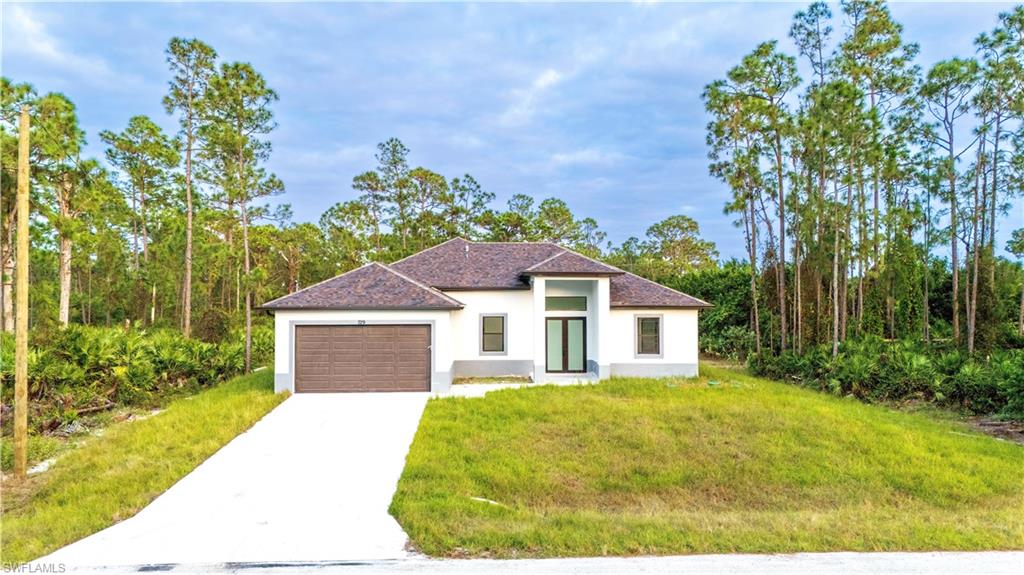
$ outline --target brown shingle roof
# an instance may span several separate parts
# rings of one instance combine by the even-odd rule
[[[712,306],[706,302],[630,273],[610,277],[610,307],[615,308],[704,308]]]
[[[460,309],[464,304],[438,290],[529,289],[528,275],[610,275],[610,305],[614,308],[696,308],[711,307],[706,302],[550,243],[498,243],[476,242],[455,238],[387,266],[379,263],[372,263],[264,304],[264,309]]]
[[[580,275],[618,275],[626,273],[619,269],[597,261],[577,253],[565,250],[522,271],[523,275],[561,275],[565,276]]]
[[[502,289],[527,289],[529,285],[522,276],[524,270],[566,249],[551,243],[497,243],[473,242],[460,238],[455,238],[391,264],[392,268],[435,288],[446,290]]]
[[[274,300],[263,305],[263,309],[355,309],[359,310],[414,309],[458,309],[463,307],[462,303],[412,278],[406,276],[382,264],[374,262]]]

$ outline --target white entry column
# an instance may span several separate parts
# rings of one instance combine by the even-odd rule
[[[542,382],[545,376],[546,340],[546,327],[545,318],[546,308],[545,304],[546,290],[545,278],[540,276],[533,276],[532,279],[534,343],[534,368],[533,381]]]
[[[595,288],[595,316],[597,320],[595,326],[597,337],[598,346],[596,358],[598,365],[597,375],[601,380],[610,377],[610,363],[613,333],[610,316],[610,281],[608,277],[601,277],[596,279]]]

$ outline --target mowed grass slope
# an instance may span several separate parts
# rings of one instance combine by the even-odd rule
[[[515,557],[750,552],[1024,549],[1024,447],[973,433],[962,425],[834,397],[721,369],[704,369],[702,379],[616,379],[595,386],[543,387],[496,392],[479,399],[449,398],[429,401],[390,510],[420,549],[430,555]]]
[[[235,378],[191,397],[174,401],[163,412],[146,419],[111,425],[102,436],[89,439],[85,445],[62,456],[49,471],[21,486],[9,482],[5,485],[0,562],[11,564],[34,559],[132,516],[224,445],[251,426],[285,398],[284,394],[274,394],[271,370],[265,370],[252,375]]]

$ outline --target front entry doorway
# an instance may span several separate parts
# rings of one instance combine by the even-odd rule
[[[546,371],[552,373],[586,373],[586,319],[581,317],[548,317],[546,321]]]

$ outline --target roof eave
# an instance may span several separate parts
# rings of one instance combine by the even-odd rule
[[[573,277],[607,277],[623,275],[626,272],[557,272],[535,271],[525,271],[520,274],[523,276],[550,276]]]
[[[455,291],[453,292],[464,291],[510,291],[529,290],[531,285],[525,284],[522,285],[512,286],[455,286],[453,287],[433,286],[434,289],[444,292]]]
[[[705,309],[714,307],[714,304],[703,304],[678,305],[674,304],[669,305],[647,304],[612,304],[608,307],[612,309]]]
[[[358,306],[354,307],[322,306],[299,307],[273,306],[259,306],[254,309],[258,310],[274,312],[279,311],[446,311],[461,310],[465,306],[396,306],[374,307]]]

